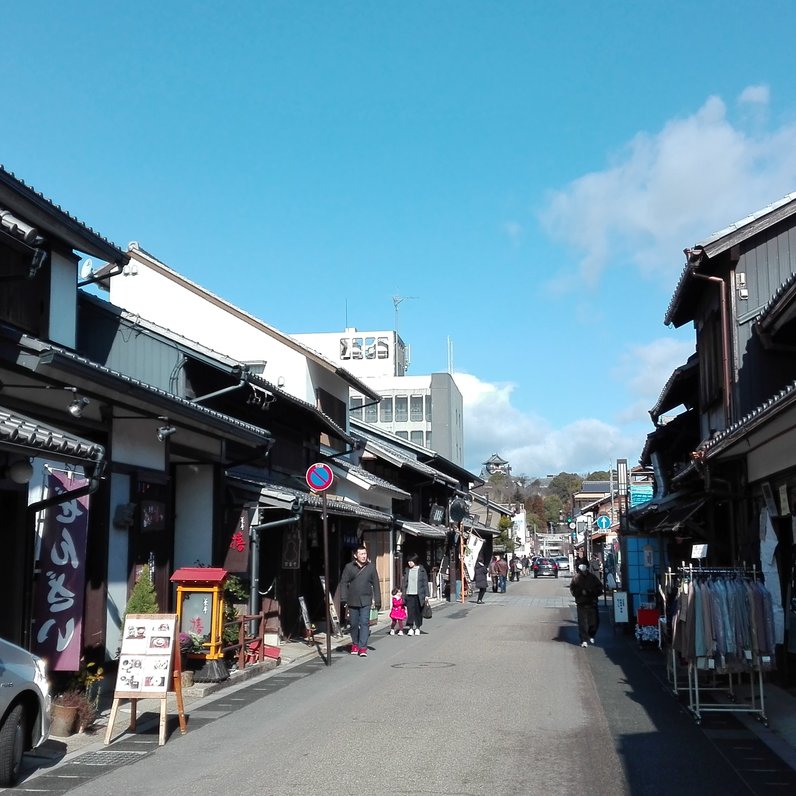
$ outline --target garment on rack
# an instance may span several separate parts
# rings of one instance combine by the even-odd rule
[[[697,668],[720,672],[747,671],[754,668],[773,669],[775,638],[772,597],[763,583],[746,579],[733,572],[727,574],[693,574],[682,578],[676,601],[672,635],[672,645],[682,658],[695,664]]]

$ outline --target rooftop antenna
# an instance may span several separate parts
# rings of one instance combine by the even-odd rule
[[[394,320],[394,329],[397,335],[398,331],[399,305],[406,300],[420,298],[416,296],[405,296],[393,295],[392,299],[394,306],[395,315]]]

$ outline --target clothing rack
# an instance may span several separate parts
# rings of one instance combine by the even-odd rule
[[[760,573],[754,565],[750,570],[743,567],[697,567],[684,565],[673,572],[670,567],[665,574],[667,591],[678,580],[680,584],[680,606],[673,618],[673,632],[667,662],[667,674],[675,695],[688,690],[689,710],[699,725],[705,712],[752,712],[767,727],[762,670],[771,666],[772,661],[770,655],[762,653],[759,646],[760,638],[756,612],[749,604],[748,599],[764,599],[761,592],[756,597],[745,593],[743,603],[750,633],[750,643],[734,651],[731,666],[717,648],[717,638],[709,640],[713,651],[709,655],[698,656],[695,649],[691,655],[682,654],[687,660],[687,684],[682,686],[678,674],[680,667],[675,635],[682,610],[683,585],[704,582],[708,586],[718,580],[731,581],[741,580],[759,584],[765,589],[759,578]],[[739,704],[736,691],[745,673],[749,674],[750,705]],[[705,704],[702,698],[707,691],[728,693],[729,702],[716,701]],[[722,613],[722,620],[729,619],[731,612]],[[704,610],[701,601],[693,610]],[[731,623],[730,628],[741,631]],[[711,611],[715,610],[715,601],[711,606]],[[705,682],[705,675],[709,675],[709,682]],[[725,676],[727,683],[720,683]]]

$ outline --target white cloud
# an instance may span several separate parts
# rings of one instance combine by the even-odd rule
[[[515,386],[509,383],[495,384],[483,381],[473,375],[459,372],[455,374],[455,381],[463,395],[466,467],[476,473],[480,472],[482,464],[495,452],[511,463],[513,473],[534,476],[542,476],[564,470],[584,473],[599,469],[606,469],[616,458],[626,457],[628,451],[640,451],[647,431],[628,434],[616,427],[594,418],[579,419],[560,429],[555,429],[544,419],[534,415],[522,413],[510,403]]]
[[[764,85],[752,85],[745,88],[738,97],[738,103],[750,103],[755,104],[768,105],[770,98],[770,90],[768,86]]]
[[[594,285],[605,268],[625,263],[650,276],[656,273],[668,286],[684,265],[682,249],[792,191],[796,185],[796,125],[784,125],[774,130],[760,130],[752,120],[744,130],[744,119],[733,122],[721,97],[709,97],[701,108],[688,117],[670,120],[658,133],[638,132],[605,169],[584,175],[552,195],[540,218],[550,235],[579,253],[579,277]],[[767,105],[768,87],[751,85],[742,92],[739,101],[746,105]]]

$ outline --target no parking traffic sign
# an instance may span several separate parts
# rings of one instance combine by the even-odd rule
[[[328,464],[322,463],[317,463],[310,466],[307,471],[305,476],[308,486],[313,490],[317,492],[322,492],[328,489],[333,483],[333,473],[331,468]]]

